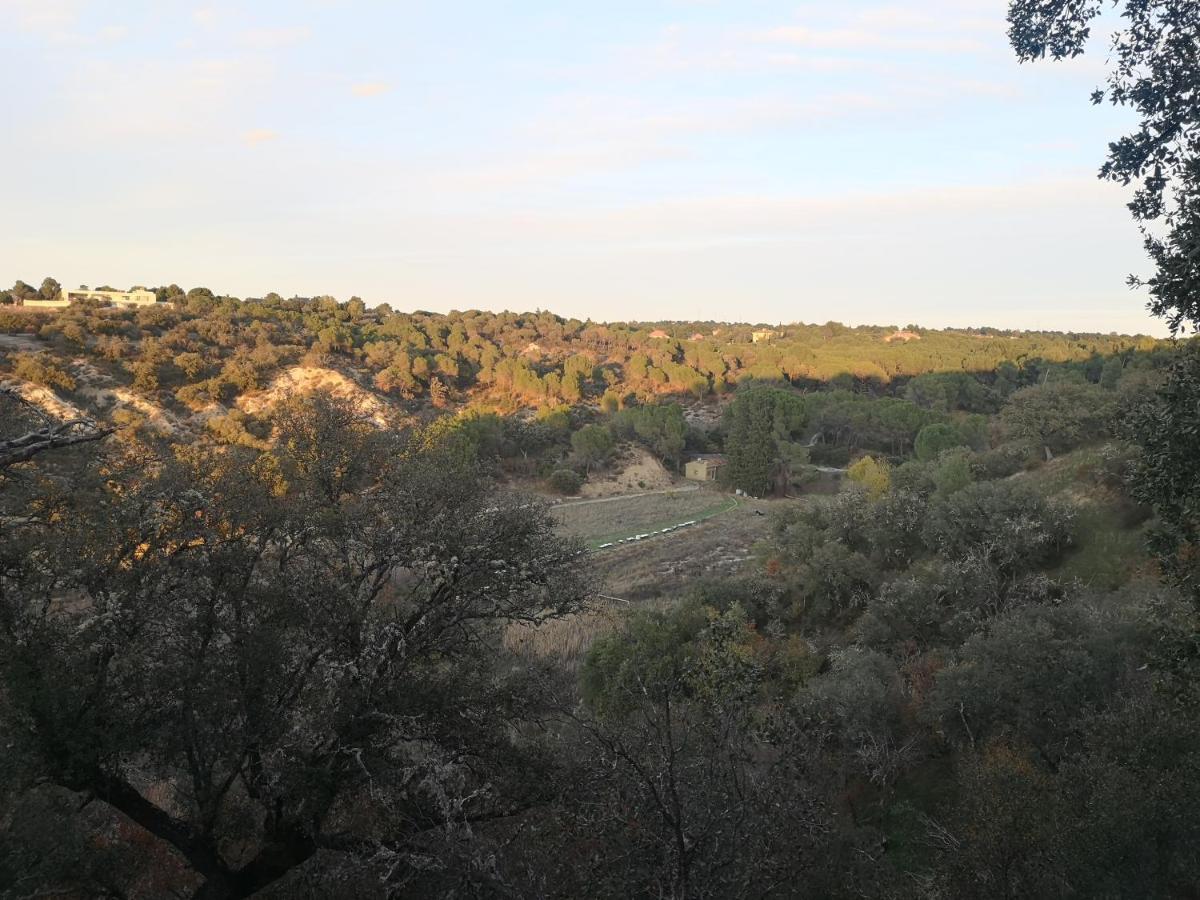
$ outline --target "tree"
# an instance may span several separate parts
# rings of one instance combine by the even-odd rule
[[[476,470],[452,457],[356,426],[357,413],[325,397],[307,408],[298,401],[275,426],[281,438],[271,454],[187,448],[162,456],[136,446],[29,507],[0,544],[0,704],[7,762],[24,773],[28,791],[49,783],[119,812],[149,837],[172,847],[192,873],[186,882],[199,898],[247,897],[312,861],[309,875],[370,873],[378,884],[402,880],[419,894],[437,893],[430,881],[469,870],[471,823],[513,814],[538,797],[538,759],[518,722],[534,708],[521,673],[497,657],[500,630],[512,622],[538,622],[574,609],[585,591],[576,570],[576,547],[555,537],[543,507],[490,494]]]
[[[929,549],[950,560],[980,559],[1008,578],[1054,561],[1070,545],[1073,537],[1073,511],[1063,503],[1046,499],[1034,489],[1017,482],[998,481],[971,484],[948,495],[935,498],[930,504],[922,526],[923,540]]]
[[[595,424],[585,426],[573,434],[571,438],[572,449],[590,472],[593,466],[597,466],[605,464],[611,456],[614,448],[614,443],[611,433],[607,427]]]
[[[933,423],[924,427],[918,432],[914,446],[915,454],[919,460],[928,462],[936,459],[943,451],[964,445],[965,443],[958,429],[953,425],[942,423]]]
[[[1095,90],[1092,101],[1131,107],[1140,119],[1134,132],[1110,143],[1108,157],[1100,172],[1100,177],[1137,187],[1129,207],[1141,230],[1155,273],[1147,279],[1130,276],[1130,284],[1148,288],[1151,312],[1166,319],[1173,334],[1200,327],[1200,95],[1200,55],[1196,51],[1196,36],[1200,29],[1200,4],[1165,0],[1119,0],[1124,26],[1114,34],[1107,88]],[[1134,472],[1134,493],[1154,505],[1162,523],[1153,536],[1154,549],[1172,576],[1196,591],[1197,511],[1200,507],[1200,485],[1195,476],[1196,364],[1189,357],[1178,364],[1156,404],[1138,415],[1135,438],[1145,445],[1146,463]],[[1010,40],[1023,62],[1047,56],[1061,60],[1083,54],[1090,35],[1090,26],[1105,4],[1078,0],[1013,0],[1009,9]]]
[[[1111,390],[1116,388],[1121,378],[1124,368],[1124,361],[1118,356],[1114,356],[1106,360],[1101,371],[1099,382],[1101,387]]]
[[[1178,0],[1115,0],[1112,5],[1121,8],[1123,23],[1113,36],[1107,87],[1093,92],[1092,102],[1131,107],[1141,120],[1134,132],[1110,143],[1101,178],[1137,187],[1129,207],[1145,238],[1145,245],[1157,271],[1148,281],[1131,276],[1131,283],[1149,288],[1151,311],[1167,319],[1173,333],[1181,330],[1185,324],[1200,325],[1200,131],[1196,128],[1200,118],[1200,57],[1194,44],[1200,28],[1200,5]],[[1011,0],[1008,17],[1010,41],[1021,61],[1073,58],[1083,53],[1091,35],[1091,24],[1107,5],[1097,0]]]
[[[1132,471],[1132,493],[1139,500],[1152,506],[1158,515],[1151,533],[1151,547],[1169,576],[1200,602],[1200,466],[1196,465],[1200,457],[1200,355],[1194,348],[1173,365],[1167,385],[1153,403],[1141,405],[1128,424],[1127,435],[1142,445],[1142,453]]]
[[[652,404],[627,408],[613,414],[612,427],[615,433],[623,438],[639,440],[666,464],[677,466],[686,443],[687,428],[682,409],[677,403],[664,404]]]
[[[800,465],[799,458],[784,452],[784,447],[802,431],[807,421],[807,412],[803,401],[791,391],[765,386],[755,386],[739,393],[724,415],[725,449],[728,459],[726,476],[730,484],[753,496],[764,496],[777,489],[784,490],[790,482],[791,474],[786,462],[794,460]]]
[[[1056,452],[1064,452],[1090,440],[1098,439],[1106,433],[1114,407],[1111,394],[1096,386],[1066,382],[1053,382],[1025,388],[1013,394],[1001,411],[1001,421],[1011,437],[1028,440],[1042,447],[1047,460],[1051,460]]]
[[[36,298],[40,296],[39,292],[21,280],[17,280],[9,293],[19,304],[26,300]]]
[[[585,708],[567,711],[579,738],[567,751],[580,756],[557,840],[589,849],[568,863],[556,858],[548,869],[571,866],[564,896],[753,897],[769,894],[798,878],[820,896],[829,889],[813,873],[822,866],[825,809],[806,780],[798,741],[785,741],[755,720],[756,698],[764,672],[754,652],[758,637],[738,603],[722,611],[688,601],[664,613],[635,613],[617,633],[597,639],[585,660],[582,678]]]
[[[48,277],[42,282],[39,292],[40,297],[45,300],[53,300],[58,298],[61,294],[61,286],[54,278]]]
[[[25,462],[46,451],[100,440],[112,433],[113,429],[99,424],[91,418],[83,417],[62,421],[53,420],[38,408],[24,399],[14,388],[0,388],[0,411],[4,411],[3,419],[18,419],[23,412],[26,422],[14,429],[6,428],[4,434],[0,434],[0,473],[12,466]]]

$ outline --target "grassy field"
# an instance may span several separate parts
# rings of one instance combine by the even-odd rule
[[[650,533],[687,521],[706,519],[734,509],[737,505],[735,498],[710,490],[702,489],[694,491],[652,494],[607,500],[603,502],[570,503],[554,508],[553,513],[565,534],[582,539],[587,547],[594,550],[604,544],[614,542],[633,535]]]
[[[1144,524],[1130,505],[1112,490],[1097,483],[1093,473],[1102,460],[1099,448],[1084,448],[1062,456],[1047,464],[1017,477],[1036,487],[1040,492],[1069,501],[1074,508],[1075,546],[1058,567],[1050,572],[1051,576],[1066,582],[1077,581],[1087,586],[1105,590],[1115,589],[1137,576],[1152,571],[1152,564],[1145,545],[1146,539]]]
[[[675,595],[684,583],[699,578],[733,575],[752,569],[756,565],[753,547],[769,535],[769,510],[788,504],[802,502],[785,500],[763,501],[742,499],[738,506],[691,527],[643,541],[623,545],[591,555],[591,566],[597,581],[609,594],[636,602]]]
[[[632,605],[643,607],[671,603],[679,596],[686,583],[699,578],[728,576],[751,570],[756,565],[753,547],[769,534],[769,510],[801,501],[783,500],[765,501],[741,498],[735,507],[730,497],[708,489],[694,492],[633,497],[602,503],[559,506],[553,511],[566,530],[594,546],[611,537],[650,531],[695,518],[698,524],[675,532],[589,554],[586,560],[597,593],[586,611],[536,627],[513,626],[504,634],[507,648],[533,659],[553,659],[573,671],[594,639],[616,627]],[[707,512],[715,512],[707,520],[699,521]]]

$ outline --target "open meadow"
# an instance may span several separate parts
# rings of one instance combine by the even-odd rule
[[[564,535],[581,538],[589,549],[597,549],[603,545],[689,522],[698,522],[733,510],[737,505],[737,498],[708,487],[684,486],[667,491],[564,503],[555,507],[552,512]]]

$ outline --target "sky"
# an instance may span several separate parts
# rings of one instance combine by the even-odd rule
[[[1124,279],[1148,270],[1123,188],[1096,180],[1108,142],[1130,128],[1130,113],[1088,103],[1104,76],[1104,46],[1072,62],[1019,65],[1005,40],[1005,0],[606,0],[475,0],[258,0],[251,2],[0,0],[0,112],[8,126],[0,148],[6,214],[0,221],[0,281],[56,276],[64,285],[198,284],[236,296],[332,294],[403,309],[543,309],[594,321],[683,319],[1014,328],[1166,334]]]

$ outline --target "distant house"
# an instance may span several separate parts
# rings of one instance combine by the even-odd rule
[[[769,341],[776,336],[776,332],[772,330],[761,330],[752,332],[752,342],[755,343],[765,342]]]
[[[154,305],[157,301],[156,293],[145,290],[135,290],[126,292],[99,290],[64,290],[57,299],[49,300],[38,298],[25,300],[23,305],[35,308],[52,308],[69,306],[73,302],[84,300],[108,301],[112,306],[135,307]]]
[[[904,330],[899,330],[885,337],[884,341],[890,343],[896,341],[901,341],[908,342],[914,340],[920,340],[921,336],[915,332]]]
[[[701,481],[713,481],[717,479],[720,468],[726,464],[726,459],[718,454],[703,454],[685,464],[685,477],[690,480]]]
[[[656,329],[649,334],[649,338],[659,340],[670,339],[670,335],[662,329]]]

